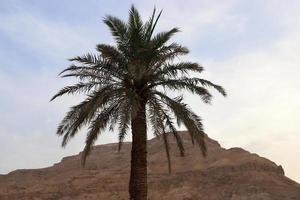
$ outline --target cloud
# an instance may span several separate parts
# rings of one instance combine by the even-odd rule
[[[286,170],[287,175],[299,181],[300,179],[300,174],[295,167],[300,164],[294,159],[300,156],[300,151],[298,147],[300,136],[299,127],[300,121],[298,114],[300,111],[300,96],[299,92],[300,84],[300,72],[299,68],[300,60],[298,54],[300,50],[300,40],[297,36],[300,30],[296,27],[289,32],[289,33],[266,48],[251,52],[238,54],[230,59],[216,62],[211,60],[204,61],[205,66],[210,67],[206,75],[209,79],[214,79],[222,83],[227,90],[229,95],[227,99],[223,100],[217,97],[212,107],[207,107],[197,108],[196,111],[204,117],[207,132],[217,139],[226,147],[240,146],[276,161],[278,164],[282,164]],[[190,102],[194,107],[197,107],[197,101],[191,97]]]
[[[51,22],[53,21],[47,21],[26,13],[22,14],[14,15],[9,15],[1,16],[2,19],[0,23],[0,31],[5,34],[20,46],[24,48],[29,48],[56,59],[57,56],[60,60],[63,56],[80,51],[91,50],[89,49],[95,45],[95,39],[91,39],[94,37],[89,37],[90,34],[84,30],[81,30],[80,27],[69,27],[68,25],[61,23],[62,24]]]
[[[159,25],[157,30],[163,31],[167,28],[178,27],[182,30],[184,34],[179,34],[178,39],[185,41],[185,43],[191,44],[197,40],[203,37],[208,31],[212,30],[217,30],[221,32],[230,27],[234,24],[238,27],[242,29],[243,25],[243,19],[236,16],[232,11],[235,6],[237,1],[230,0],[228,1],[220,1],[216,4],[209,1],[191,1],[188,3],[175,3],[169,0],[166,0],[157,2],[149,1],[145,1],[141,6],[141,12],[146,14],[144,16],[150,16],[154,4],[158,10],[162,9],[163,11],[162,17],[160,19]]]
[[[49,103],[50,97],[60,88],[71,81],[58,80],[57,74],[66,66],[66,58],[88,51],[95,46],[95,37],[79,27],[71,27],[66,24],[54,22],[48,19],[41,18],[33,13],[20,12],[13,14],[8,14],[4,12],[0,14],[1,18],[0,27],[0,39],[2,44],[0,50],[0,90],[1,94],[0,103],[0,130],[1,146],[0,159],[1,157],[0,173],[4,173],[19,168],[40,167],[53,164],[64,156],[81,150],[84,142],[83,137],[78,137],[72,146],[63,152],[59,147],[60,139],[55,134],[55,130],[59,121],[68,107],[78,101],[78,98],[65,98],[61,104],[55,103]]]

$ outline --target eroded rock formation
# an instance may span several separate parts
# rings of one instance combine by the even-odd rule
[[[181,158],[176,148],[175,141],[170,138],[172,149],[172,174],[168,175],[168,167],[163,144],[158,138],[148,141],[149,187],[149,200],[155,200],[300,200],[300,185],[284,176],[283,168],[266,159],[250,153],[240,148],[223,149],[215,140],[206,138],[208,149],[208,156],[203,158],[198,147],[192,145],[186,133],[181,132],[186,150],[186,156]],[[17,170],[5,175],[0,175],[0,200],[97,200],[117,200],[128,199],[127,193],[130,164],[130,143],[125,143],[121,152],[117,153],[117,144],[111,144],[95,146],[84,169],[80,165],[80,155],[65,157],[60,163],[48,168],[27,170]]]

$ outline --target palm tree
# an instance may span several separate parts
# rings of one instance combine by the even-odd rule
[[[161,11],[157,16],[155,9],[147,22],[143,23],[137,9],[133,5],[129,12],[129,18],[127,23],[115,17],[109,15],[105,17],[103,21],[109,28],[116,42],[115,46],[104,44],[97,45],[97,54],[88,54],[69,59],[74,63],[59,74],[63,77],[75,77],[78,82],[76,84],[64,87],[58,93],[54,95],[51,101],[63,95],[79,93],[87,95],[84,101],[70,108],[58,127],[57,134],[63,137],[62,146],[66,145],[71,138],[75,136],[83,126],[88,125],[88,128],[85,147],[82,153],[82,164],[85,164],[86,158],[100,133],[107,129],[114,131],[117,127],[119,140],[119,149],[131,126],[132,133],[131,168],[129,187],[130,200],[147,200],[147,122],[151,126],[155,136],[163,138],[169,165],[169,172],[171,171],[169,147],[167,132],[171,132],[175,137],[179,151],[184,157],[184,148],[180,134],[176,131],[175,118],[179,124],[184,124],[188,130],[192,141],[198,143],[203,155],[207,154],[204,139],[204,132],[200,117],[195,114],[183,101],[183,96],[172,98],[166,93],[167,90],[176,91],[187,91],[197,95],[206,103],[210,103],[212,96],[206,88],[212,87],[225,96],[226,94],[222,87],[204,79],[189,76],[189,71],[197,75],[203,71],[203,67],[196,63],[190,62],[175,62],[175,58],[188,53],[188,49],[176,43],[169,43],[170,38],[179,31],[177,27],[168,31],[159,33],[154,35],[154,30],[161,15]]]

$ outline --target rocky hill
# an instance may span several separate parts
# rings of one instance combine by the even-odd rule
[[[282,168],[269,160],[250,153],[240,148],[223,149],[215,140],[206,138],[208,149],[208,156],[203,158],[198,147],[191,144],[187,133],[181,132],[186,150],[186,157],[180,157],[174,140],[170,139],[172,143],[172,174],[168,175],[168,166],[162,141],[156,138],[148,141],[149,200],[156,200],[300,200],[300,185],[286,177]],[[5,175],[0,175],[0,200],[106,200],[115,200],[128,199],[127,193],[130,163],[130,143],[125,143],[121,152],[117,153],[117,144],[111,144],[95,146],[84,169],[80,168],[80,155],[63,158],[61,162],[51,167],[41,169],[23,170],[17,170]]]

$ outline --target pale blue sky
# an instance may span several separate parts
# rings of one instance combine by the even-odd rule
[[[154,6],[164,11],[157,29],[164,30],[175,26],[183,30],[174,39],[189,47],[191,52],[187,59],[203,64],[206,70],[203,76],[222,85],[227,89],[229,96],[225,100],[217,94],[212,106],[200,104],[198,99],[187,95],[187,100],[199,115],[203,117],[207,133],[226,147],[239,146],[268,158],[283,166],[288,176],[300,182],[299,164],[300,166],[300,135],[299,131],[300,121],[300,96],[299,92],[300,84],[300,41],[299,37],[300,29],[300,2],[296,0],[283,1],[279,0],[261,1],[232,0],[216,1],[207,0],[181,1],[144,1],[54,0],[50,1],[30,0],[7,0],[0,3],[0,138],[0,173],[5,173],[18,168],[33,168],[49,166],[58,161],[64,156],[78,153],[82,149],[84,141],[84,131],[73,140],[65,150],[60,148],[60,139],[54,134],[58,123],[69,106],[77,102],[78,98],[66,98],[49,103],[50,96],[69,81],[57,78],[57,74],[68,65],[68,58],[94,50],[96,43],[113,43],[108,30],[102,22],[102,18],[107,14],[114,15],[126,20],[130,5],[134,2],[145,20],[150,15]],[[118,136],[114,134],[103,134],[98,143],[115,142]]]

